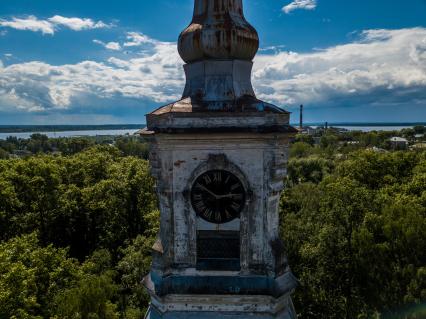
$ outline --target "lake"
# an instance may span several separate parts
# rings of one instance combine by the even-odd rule
[[[35,132],[42,134],[46,135],[50,138],[67,137],[92,136],[112,136],[131,135],[135,134],[139,130],[133,129],[113,129],[111,130],[89,130],[73,131],[51,132]],[[342,128],[353,131],[354,130],[358,130],[368,132],[375,130],[380,131],[387,131],[400,130],[406,128],[412,128],[414,125],[402,126],[357,126],[335,125],[331,124],[332,127]],[[10,136],[14,136],[19,138],[28,139],[34,132],[20,132],[18,133],[0,133],[0,139],[5,139]]]
[[[138,130],[134,129],[123,129],[121,130],[95,130],[73,131],[51,132],[31,132],[9,133],[0,133],[0,139],[5,139],[10,136],[26,139],[30,138],[31,134],[37,133],[46,135],[50,138],[68,137],[91,136],[112,136],[131,135],[135,134]]]

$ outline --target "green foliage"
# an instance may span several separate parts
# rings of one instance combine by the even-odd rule
[[[339,137],[335,134],[331,132],[328,132],[322,136],[320,140],[320,146],[324,149],[334,148],[337,146],[339,139]]]
[[[20,146],[20,144],[19,140],[15,137],[9,137],[5,140],[0,140],[0,149],[1,149],[8,153],[12,153],[16,148]]]
[[[112,266],[110,253],[105,250],[101,250],[94,253],[81,267],[82,273],[79,279],[70,287],[62,291],[56,296],[54,301],[56,318],[67,319],[67,318],[96,319],[114,319],[119,318],[118,306],[113,301],[117,296],[119,287],[114,281],[115,271],[111,270]]]
[[[54,318],[60,319],[73,318],[80,318],[84,319],[97,318],[111,319],[120,318],[120,314],[126,314],[126,318],[143,318],[148,302],[148,297],[141,285],[141,279],[148,273],[151,261],[150,256],[150,248],[154,239],[142,235],[137,237],[132,244],[122,250],[122,259],[115,265],[108,250],[97,250],[81,265],[74,259],[68,258],[66,250],[55,248],[51,245],[42,247],[35,234],[15,238],[0,245],[0,318],[29,318],[33,319]]]
[[[144,215],[156,209],[156,201],[153,192],[153,181],[149,174],[147,162],[131,157],[121,157],[117,149],[108,146],[93,148],[69,157],[39,156],[21,160],[14,160],[0,163],[0,199],[1,240],[6,240],[20,234],[38,231],[40,238],[44,244],[52,243],[60,247],[70,247],[71,255],[81,260],[100,247],[116,250],[128,239],[144,232],[149,226],[144,220]]]
[[[116,139],[115,146],[127,156],[133,156],[141,158],[147,159],[149,154],[149,149],[148,144],[144,143],[141,137],[120,137]]]
[[[288,181],[293,185],[298,183],[307,182],[319,183],[330,171],[333,165],[331,161],[323,158],[317,157],[307,157],[309,158],[291,159],[288,164]]]
[[[9,241],[0,244],[0,318],[29,318],[33,319],[44,318],[49,318],[52,310],[51,305],[54,296],[78,277],[78,265],[75,260],[67,258],[66,250],[62,249],[57,249],[50,245],[46,247],[41,247],[35,234],[15,238]]]
[[[3,149],[1,147],[0,150],[0,159],[5,159],[9,158],[9,153]]]
[[[314,145],[314,140],[312,136],[307,134],[297,134],[295,137],[295,143],[300,142],[308,144],[312,146]]]
[[[135,157],[124,157],[117,148],[109,146],[96,146],[70,156],[39,155],[22,159],[0,160],[0,318],[52,318],[56,319],[75,318],[87,319],[98,318],[143,318],[148,299],[141,285],[142,278],[148,273],[151,260],[150,253],[159,225],[159,217],[156,200],[153,190],[154,184],[146,161]]]
[[[57,316],[54,318],[99,319],[119,319],[119,314],[117,311],[117,305],[113,304],[109,299],[113,297],[117,288],[113,283],[112,279],[106,275],[99,276],[87,276],[77,283],[77,287],[70,289],[66,291],[55,300],[59,305],[57,309]]]
[[[309,144],[304,142],[296,142],[291,146],[290,153],[290,157],[293,158],[301,158],[306,157],[310,155],[314,152],[314,148]]]
[[[4,140],[0,140],[0,159],[7,158],[9,154],[17,152],[18,155],[23,156],[23,154],[37,154],[41,153],[48,154],[56,154],[71,155],[79,153],[97,145],[113,145],[119,149],[124,156],[133,156],[145,159],[148,159],[148,145],[141,137],[135,136],[94,136],[58,138],[49,138],[45,135],[38,133],[32,134],[29,139],[21,139],[11,136]]]
[[[383,187],[387,185],[402,184],[408,179],[412,177],[412,171],[418,160],[418,154],[414,152],[403,152],[379,153],[372,151],[362,151],[350,155],[348,159],[339,165],[337,169],[339,175],[348,177],[357,181],[370,188],[375,189]]]
[[[32,134],[27,145],[27,149],[33,153],[34,154],[42,152],[46,153],[47,152],[51,150],[48,137],[45,135],[37,133],[33,134]]]
[[[380,314],[395,318],[420,318],[417,311],[403,316],[397,311],[411,304],[420,304],[426,301],[425,277],[426,253],[426,168],[425,153],[410,152],[377,153],[370,151],[360,151],[349,155],[346,159],[335,160],[333,165],[328,165],[328,172],[320,178],[312,178],[310,165],[293,159],[289,165],[290,183],[282,198],[282,233],[287,246],[288,256],[296,276],[300,279],[301,285],[296,291],[295,302],[301,318],[381,318]]]
[[[125,309],[136,309],[145,310],[149,302],[149,298],[144,288],[140,283],[141,279],[149,272],[151,264],[151,248],[154,242],[154,238],[148,238],[144,236],[138,236],[132,243],[132,244],[123,250],[124,257],[120,261],[116,267],[121,275],[121,286],[125,291],[129,291],[132,293],[122,297],[122,307]]]
[[[95,144],[94,140],[86,137],[77,137],[75,138],[65,138],[61,139],[51,140],[52,145],[65,155],[70,155],[78,153],[83,151],[95,145]]]

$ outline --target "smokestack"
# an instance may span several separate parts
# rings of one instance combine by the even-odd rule
[[[300,105],[300,124],[299,126],[300,130],[303,130],[303,110],[304,106],[302,105]]]

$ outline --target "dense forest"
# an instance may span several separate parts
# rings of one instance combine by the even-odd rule
[[[158,228],[158,213],[153,181],[149,173],[146,143],[138,138],[126,137],[100,142],[89,138],[49,139],[42,135],[35,135],[29,140],[10,139],[0,142],[3,157],[0,161],[0,318],[32,319],[57,318],[105,319],[120,318],[143,318],[148,299],[139,281],[150,269],[150,250]],[[387,144],[391,133],[339,133],[331,130],[323,133],[317,138],[305,135],[297,136],[292,147],[285,190],[281,202],[281,230],[290,264],[300,283],[294,295],[296,308],[301,319],[426,318],[426,160],[426,150],[419,147],[396,152]],[[406,131],[399,134],[414,137],[416,132]],[[16,150],[27,151],[22,155]]]

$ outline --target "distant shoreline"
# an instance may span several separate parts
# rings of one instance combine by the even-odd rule
[[[330,127],[334,126],[339,127],[345,126],[354,127],[368,127],[366,126],[373,127],[396,127],[419,126],[426,126],[426,122],[327,122],[328,126]],[[327,123],[325,122],[310,122],[312,123],[306,122],[308,123],[304,123],[304,126],[323,126]],[[299,126],[299,123],[292,123],[291,125],[295,126]]]
[[[0,133],[25,133],[32,132],[36,133],[41,132],[58,132],[81,131],[90,131],[97,130],[95,131],[110,130],[137,130],[145,128],[147,124],[113,124],[109,125],[0,125]]]
[[[137,130],[145,128],[147,124],[109,124],[107,125],[0,125],[0,133],[4,134],[11,133],[43,133],[48,132],[52,133],[61,132],[71,132],[100,131],[123,130]],[[364,122],[366,123],[358,122],[328,122],[328,127],[349,127],[353,128],[374,127],[413,127],[418,125],[422,126],[426,126],[426,122],[403,122],[399,123],[387,122]],[[303,124],[306,126],[314,126],[312,127],[324,126],[325,122],[310,123],[308,122]],[[291,125],[297,127],[299,123],[291,123]]]

